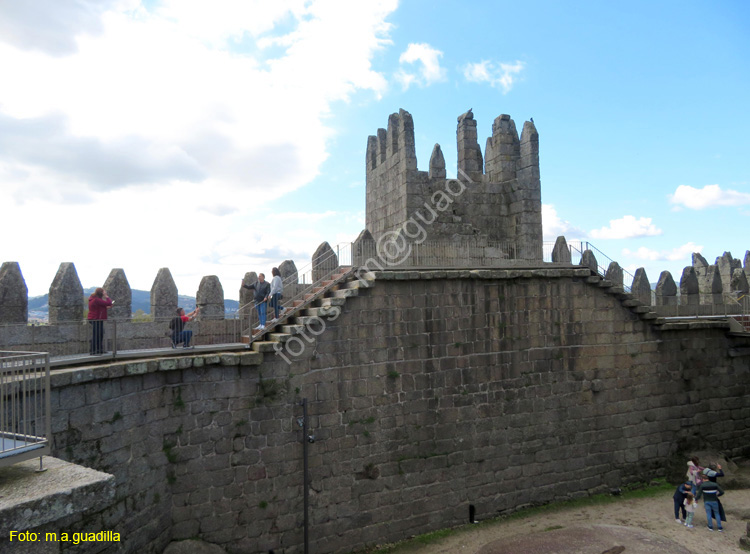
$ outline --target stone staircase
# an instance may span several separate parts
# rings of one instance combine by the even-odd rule
[[[651,306],[644,304],[640,301],[632,294],[625,291],[623,287],[617,286],[611,281],[603,278],[599,275],[592,272],[592,275],[586,278],[587,283],[602,289],[608,294],[615,296],[620,302],[623,307],[627,308],[633,313],[638,316],[639,319],[652,325],[664,325],[665,319],[660,317],[653,311]]]
[[[301,333],[307,325],[321,317],[332,315],[345,304],[347,298],[359,295],[360,289],[365,289],[374,285],[374,275],[367,273],[361,275],[361,279],[355,275],[356,269],[352,267],[340,267],[328,278],[317,282],[310,292],[305,294],[300,299],[293,299],[292,305],[287,307],[276,322],[268,321],[265,330],[253,330],[251,335],[243,335],[242,342],[255,352],[275,352],[275,344],[285,342],[294,336]]]

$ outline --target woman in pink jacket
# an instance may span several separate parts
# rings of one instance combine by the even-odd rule
[[[113,302],[109,297],[104,289],[99,287],[91,295],[88,300],[88,320],[92,330],[92,336],[90,350],[90,355],[98,355],[103,354],[104,321],[107,319],[107,310],[112,306]]]

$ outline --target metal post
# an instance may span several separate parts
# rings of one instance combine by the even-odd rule
[[[114,319],[112,320],[113,330],[112,355],[113,359],[116,358],[117,352],[117,321],[118,320]]]
[[[304,515],[304,554],[309,554],[309,539],[308,535],[309,519],[308,515],[309,499],[309,487],[308,464],[308,431],[307,408],[307,398],[302,398],[303,418],[302,432],[303,452],[303,493]]]

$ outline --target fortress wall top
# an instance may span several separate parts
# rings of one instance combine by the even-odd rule
[[[413,119],[408,112],[402,110],[389,116],[388,130],[367,138],[367,227],[376,241],[385,233],[403,231],[410,239],[421,240],[411,235],[407,226],[419,224],[432,241],[471,237],[487,241],[513,241],[538,247],[542,244],[541,193],[539,166],[539,136],[532,122],[526,122],[520,140],[514,122],[508,115],[500,115],[493,124],[493,135],[488,139],[484,158],[477,140],[477,124],[471,109],[457,118],[457,180],[446,180],[445,162],[440,144],[435,145],[429,163],[429,171],[418,171],[415,152]]]

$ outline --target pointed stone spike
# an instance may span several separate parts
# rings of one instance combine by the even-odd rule
[[[700,304],[699,281],[694,266],[688,266],[684,268],[680,281],[680,301],[681,305],[696,305]]]
[[[663,271],[660,275],[656,288],[655,295],[657,306],[670,306],[677,305],[677,287],[670,272],[668,271]]]
[[[586,249],[583,253],[581,258],[580,265],[584,267],[588,267],[591,271],[597,274],[599,273],[598,268],[598,262],[594,254],[590,249]]]
[[[84,318],[84,295],[82,286],[73,263],[60,263],[58,271],[49,290],[49,323],[77,322]]]
[[[109,296],[114,302],[108,313],[108,318],[122,320],[130,320],[132,315],[132,291],[123,268],[113,268],[103,286]]]
[[[28,289],[19,266],[18,262],[4,262],[0,268],[0,324],[26,324],[28,321]]]
[[[571,256],[569,247],[564,236],[558,236],[555,243],[552,254],[552,262],[565,263],[571,263]]]
[[[282,295],[283,293],[282,304],[283,304],[297,296],[297,295],[302,289],[301,285],[299,285],[299,278],[297,269],[294,261],[290,259],[283,262],[278,266],[283,285]]]
[[[471,178],[482,174],[484,166],[481,150],[478,144],[477,135],[477,123],[473,118],[472,114],[470,118],[466,113],[458,118],[457,133],[458,175],[460,179],[463,172]]]
[[[439,144],[435,144],[430,158],[429,167],[429,179],[446,179],[446,166],[444,157],[441,148]]]
[[[254,289],[247,289],[241,286],[239,292],[239,301],[240,307],[239,314],[241,318],[247,317],[253,311],[254,297]],[[258,279],[256,272],[247,272],[242,280],[241,285],[250,285],[256,282]]]
[[[328,242],[323,242],[316,250],[312,258],[312,278],[314,283],[329,277],[338,266],[338,258]]]
[[[632,285],[631,286],[631,292],[635,298],[645,305],[651,305],[651,287],[646,273],[645,268],[641,267],[636,270]]]
[[[750,271],[750,250],[747,250],[745,254],[743,262],[743,266],[746,272]]]
[[[376,256],[376,243],[372,235],[369,230],[364,229],[359,235],[352,245],[352,258],[354,266],[361,266],[366,264],[368,260]]]
[[[614,286],[622,288],[624,281],[624,276],[623,271],[621,267],[616,261],[612,261],[609,265],[607,270],[605,274],[605,279],[611,281]]]
[[[196,296],[196,305],[200,310],[197,317],[202,320],[219,320],[225,318],[225,313],[224,292],[218,276],[212,275],[210,276],[204,276],[201,281]]]
[[[700,253],[696,252],[692,254],[692,264],[696,269],[700,268],[704,268],[709,265],[706,259],[700,254]]]
[[[716,258],[716,264],[721,278],[723,290],[725,291],[729,291],[731,287],[732,276],[735,269],[742,268],[742,263],[738,260],[733,258],[730,252],[724,252],[722,256]]]
[[[744,269],[740,268],[736,268],[732,275],[729,291],[743,295],[750,293],[750,289],[747,278],[747,275]]]
[[[373,170],[377,167],[378,163],[377,156],[377,137],[370,135],[372,136],[368,136],[367,142],[366,155],[366,170],[369,171]]]
[[[155,318],[169,318],[175,316],[178,305],[178,290],[170,272],[169,268],[160,268],[151,289],[151,315]]]

